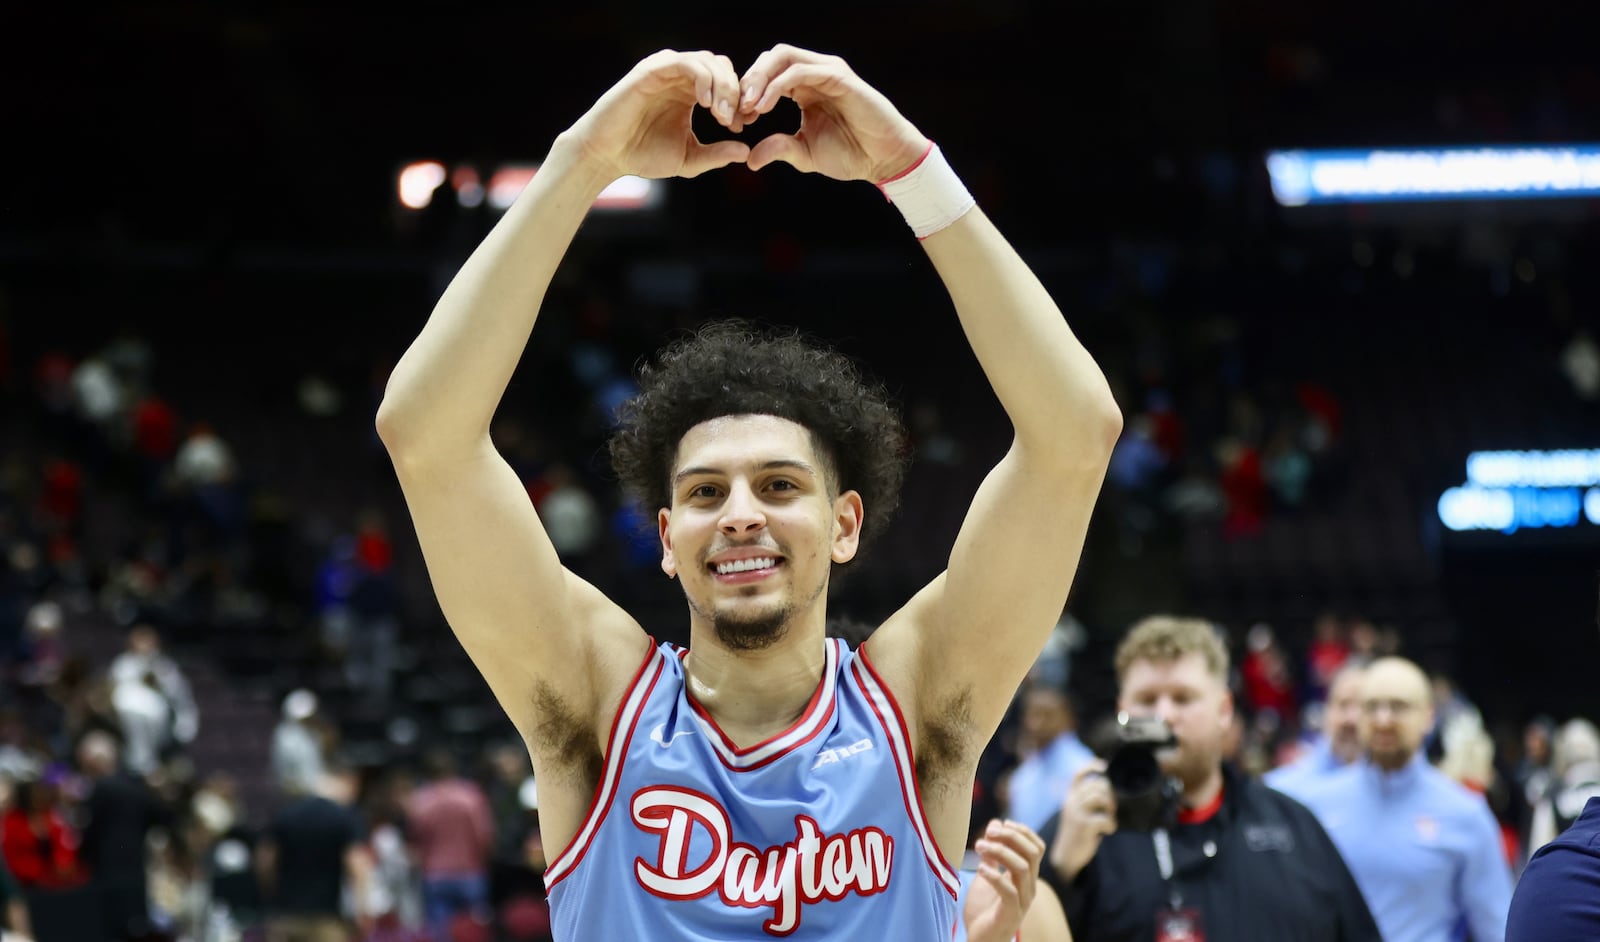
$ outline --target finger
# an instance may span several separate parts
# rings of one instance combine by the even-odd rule
[[[1002,904],[1019,912],[1021,908],[1020,895],[1016,886],[1008,874],[1003,874],[992,864],[985,862],[981,862],[978,867],[978,875],[988,883],[1001,900]]]
[[[732,124],[735,118],[739,92],[739,79],[731,61],[727,56],[703,52],[702,56],[711,75],[710,102],[703,102],[711,111],[714,117],[725,126]]]
[[[841,97],[847,90],[846,76],[840,68],[830,64],[817,64],[803,63],[789,66],[767,83],[766,87],[751,110],[756,114],[766,114],[775,107],[780,98],[786,97],[793,98],[797,90],[804,89],[829,98]]]
[[[991,839],[1000,840],[1036,864],[1044,857],[1045,844],[1042,838],[1030,828],[1020,822],[1003,821],[997,831],[990,831]]]
[[[979,854],[981,858],[1002,867],[1007,871],[1029,872],[1029,862],[1024,855],[1002,842],[985,838],[975,842],[974,848]]]
[[[774,162],[782,161],[803,172],[812,172],[814,165],[806,148],[797,135],[778,133],[768,136],[760,141],[752,148],[747,162],[751,170],[759,170]]]
[[[746,162],[751,154],[749,146],[739,141],[725,140],[706,145],[696,141],[692,142],[686,155],[681,176],[691,178],[706,172],[732,164]]]
[[[711,107],[714,76],[701,55],[680,53],[665,50],[657,54],[660,60],[651,71],[661,80],[685,79],[692,84],[694,100],[703,107]]]
[[[740,79],[741,90],[740,101],[742,109],[753,112],[755,103],[760,100],[772,78],[780,74],[794,63],[820,63],[831,57],[787,44],[778,44],[760,55]]]

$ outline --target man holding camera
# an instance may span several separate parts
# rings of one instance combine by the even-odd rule
[[[1056,814],[1040,833],[1050,848],[1041,872],[1063,901],[1077,942],[1380,942],[1381,937],[1359,889],[1328,835],[1306,808],[1223,762],[1226,738],[1234,719],[1227,649],[1211,625],[1200,619],[1152,616],[1135,625],[1117,651],[1119,737],[1106,756],[1079,772]]]

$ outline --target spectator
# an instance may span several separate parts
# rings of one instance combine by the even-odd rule
[[[314,791],[294,798],[277,811],[257,847],[257,868],[267,905],[267,942],[352,942],[349,915],[363,934],[371,930],[371,920],[360,906],[370,898],[369,879],[372,864],[364,845],[364,826],[352,807],[358,786],[354,772],[339,760],[330,760]],[[357,904],[348,912],[345,903],[347,896]]]
[[[536,840],[538,824],[536,793],[530,761],[525,747],[519,742],[509,742],[496,747],[490,754],[490,770],[486,792],[492,813],[495,844],[491,872],[490,898],[498,906],[514,894],[532,892],[543,898],[543,888],[539,880],[543,867],[542,863],[535,867],[529,855],[530,842]],[[532,805],[528,800],[530,794],[536,796]]]
[[[1359,883],[1388,942],[1451,942],[1465,924],[1475,942],[1501,942],[1513,884],[1498,825],[1482,795],[1467,789],[1431,765],[1422,750],[1424,737],[1434,719],[1428,678],[1414,663],[1390,656],[1372,663],[1361,681],[1363,759],[1340,772],[1302,799],[1324,824]]]
[[[485,922],[490,921],[488,873],[490,858],[494,849],[494,829],[487,796],[477,783],[459,774],[453,756],[443,748],[430,751],[424,759],[424,783],[417,788],[406,805],[407,833],[420,865],[425,920],[436,942],[450,942],[450,925],[462,915]]]
[[[1589,720],[1578,718],[1569,721],[1560,728],[1552,749],[1553,783],[1535,806],[1527,840],[1529,852],[1535,852],[1572,826],[1592,798],[1600,798],[1600,732]]]
[[[95,730],[86,735],[78,746],[79,767],[90,784],[84,807],[80,856],[88,871],[104,921],[106,937],[112,940],[137,939],[150,929],[149,886],[146,851],[148,837],[153,830],[171,826],[171,814],[146,781],[119,766],[118,744],[107,732]]]
[[[243,819],[233,783],[225,776],[212,776],[196,794],[194,800],[195,815],[210,838],[204,846],[204,859],[200,866],[200,879],[205,881],[209,900],[208,920],[242,933],[257,931],[265,919],[260,885],[254,862],[258,840],[256,829]]]
[[[186,746],[194,740],[199,728],[199,712],[188,679],[176,661],[162,650],[161,638],[155,627],[145,621],[133,626],[128,633],[126,649],[113,659],[108,671],[114,684],[140,679],[147,674],[154,677],[156,688],[164,698],[172,714],[171,738],[177,745]]]
[[[1049,683],[1030,681],[1021,690],[1022,710],[1019,749],[1021,760],[1009,777],[1006,788],[1007,817],[1036,831],[1055,813],[1078,770],[1095,757],[1078,737],[1076,713],[1066,690]]]
[[[1379,941],[1380,936],[1359,890],[1327,834],[1305,807],[1245,776],[1221,757],[1236,719],[1228,686],[1228,651],[1214,627],[1202,620],[1155,616],[1139,621],[1117,649],[1118,709],[1135,718],[1158,719],[1174,734],[1176,746],[1156,753],[1162,773],[1179,793],[1176,806],[1163,807],[1154,826],[1118,827],[1118,805],[1101,759],[1087,765],[1042,833],[1050,849],[1043,875],[1064,902],[1075,940],[1089,942],[1203,938],[1241,942]]]
[[[154,774],[172,740],[173,710],[160,689],[159,681],[152,670],[139,674],[125,673],[119,677],[109,679],[112,705],[119,724],[124,746],[123,761],[130,770],[141,776],[148,777]]]
[[[23,889],[66,889],[82,885],[86,881],[78,855],[78,835],[59,808],[59,787],[48,775],[35,780],[16,783],[12,803],[0,818],[0,845],[7,867]]]
[[[1525,815],[1520,822],[1522,834],[1526,837],[1530,833],[1532,810],[1538,806],[1553,783],[1552,762],[1552,746],[1556,725],[1549,716],[1537,716],[1524,726],[1522,754],[1510,773],[1513,786],[1518,789]]]
[[[1310,701],[1326,701],[1331,695],[1331,689],[1334,676],[1351,656],[1344,625],[1338,615],[1332,612],[1323,612],[1315,618],[1312,628],[1312,639],[1306,654],[1306,687],[1305,700]]]
[[[1298,798],[1334,773],[1356,761],[1361,756],[1361,681],[1365,665],[1359,662],[1348,661],[1333,675],[1323,720],[1324,733],[1301,758],[1272,770],[1264,776],[1265,784],[1285,794]]]
[[[1247,648],[1240,670],[1248,711],[1251,716],[1257,717],[1271,713],[1275,727],[1293,723],[1297,717],[1295,685],[1287,656],[1270,625],[1260,622],[1249,629],[1246,642]]]
[[[289,693],[282,702],[280,719],[274,730],[271,745],[271,764],[277,787],[288,796],[309,795],[324,778],[326,767],[323,742],[314,724],[318,709],[317,698],[311,691],[301,688]]]
[[[345,676],[355,691],[373,706],[384,706],[390,697],[394,671],[394,652],[400,630],[399,603],[392,570],[393,548],[384,520],[379,512],[370,509],[362,514],[355,540],[353,583],[347,600],[348,644],[343,659]]]

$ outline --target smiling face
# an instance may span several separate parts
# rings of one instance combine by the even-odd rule
[[[851,490],[833,497],[827,465],[804,426],[765,414],[720,417],[694,426],[682,437],[674,466],[671,506],[658,512],[663,571],[681,580],[695,626],[710,628],[722,644],[736,650],[758,650],[777,642],[797,623],[814,619],[820,632],[831,564],[852,559],[858,543],[862,513],[860,498]]]

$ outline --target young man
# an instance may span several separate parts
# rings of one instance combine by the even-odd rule
[[[841,59],[781,44],[762,54],[741,76],[723,55],[661,51],[641,61],[555,142],[539,173],[458,273],[391,377],[376,423],[395,464],[444,615],[528,744],[538,780],[555,938],[698,938],[949,938],[959,880],[949,863],[965,849],[976,760],[1061,613],[1121,419],[1105,379],[1037,278],[987,219],[927,137]],[[595,196],[618,176],[692,176],[739,162],[757,171],[777,161],[837,180],[881,182],[945,284],[971,346],[1015,428],[1014,446],[981,486],[943,572],[876,630],[867,655],[824,637],[830,569],[850,561],[897,495],[903,430],[880,389],[862,382],[844,359],[796,340],[719,326],[673,346],[641,378],[641,394],[626,408],[611,451],[618,476],[658,519],[663,571],[683,584],[690,624],[688,650],[655,645],[633,617],[561,564],[520,483],[490,442],[489,423],[529,337],[543,294]],[[733,133],[758,121],[787,96],[803,113],[798,133],[702,144],[690,130],[697,104]],[[863,208],[883,199],[863,189]]]
[[[1132,717],[1161,719],[1177,742],[1155,755],[1164,774],[1177,781],[1182,791],[1159,825],[1145,831],[1117,827],[1117,801],[1099,758],[1080,772],[1057,814],[1040,833],[1051,847],[1042,873],[1064,902],[1074,937],[1082,942],[1139,942],[1208,939],[1235,942],[1380,942],[1380,935],[1358,887],[1323,828],[1303,806],[1222,761],[1233,717],[1227,650],[1211,624],[1200,619],[1153,616],[1136,624],[1117,649],[1118,709]]]

